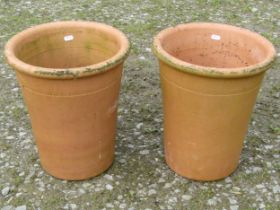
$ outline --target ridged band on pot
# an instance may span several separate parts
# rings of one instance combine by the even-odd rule
[[[32,129],[38,149],[42,167],[50,174],[61,179],[76,180],[86,179],[98,175],[107,169],[113,163],[115,142],[117,109],[123,63],[128,54],[129,48],[129,42],[123,33],[112,27],[101,23],[78,21],[68,21],[64,22],[49,23],[33,27],[22,32],[13,37],[6,45],[5,52],[8,63],[15,69],[31,119]]]
[[[251,114],[261,82],[265,72],[271,65],[276,55],[275,49],[271,43],[256,33],[236,27],[222,24],[204,23],[189,23],[166,29],[160,32],[154,39],[153,50],[159,60],[164,114],[164,138],[165,158],[170,168],[180,175],[197,180],[216,180],[226,177],[236,169],[239,159]]]

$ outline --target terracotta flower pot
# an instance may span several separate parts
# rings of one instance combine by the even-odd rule
[[[208,23],[190,23],[163,30],[154,38],[153,48],[156,55],[159,59],[164,111],[164,135],[165,157],[168,165],[180,175],[197,180],[214,180],[226,177],[237,168],[244,138],[246,134],[251,113],[265,72],[271,65],[275,57],[276,53],[272,44],[261,36],[248,30],[228,25]]]
[[[28,108],[31,119],[33,132],[39,151],[42,167],[53,176],[63,179],[74,180],[86,179],[100,174],[111,165],[114,155],[114,145],[116,129],[116,113],[123,63],[129,51],[129,42],[123,33],[112,27],[101,23],[77,21],[69,21],[43,24],[26,30],[16,35],[6,44],[5,53],[7,61],[16,71],[17,78],[21,86],[25,102]]]

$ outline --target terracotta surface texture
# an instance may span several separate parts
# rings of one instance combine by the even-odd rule
[[[75,180],[86,179],[98,175],[107,169],[112,163],[114,156],[114,151],[116,128],[116,114],[123,63],[129,51],[129,42],[123,33],[112,27],[101,23],[78,21],[49,23],[33,27],[22,32],[10,39],[5,48],[5,53],[7,61],[16,71],[17,78],[21,86],[25,102],[28,108],[31,120],[33,133],[39,150],[39,154],[42,166],[47,172],[54,176],[62,179]]]
[[[166,29],[160,32],[154,39],[153,49],[160,62],[160,73],[164,107],[164,136],[165,158],[168,166],[180,175],[197,180],[215,180],[223,178],[229,175],[236,169],[253,107],[265,72],[271,65],[276,55],[275,49],[269,41],[256,33],[230,25],[207,23],[189,23]]]

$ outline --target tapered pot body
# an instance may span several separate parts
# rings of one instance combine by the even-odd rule
[[[42,167],[50,174],[61,179],[74,180],[86,179],[98,175],[107,169],[112,163],[114,156],[114,151],[116,128],[116,114],[123,64],[128,53],[129,45],[128,41],[124,35],[116,29],[107,25],[93,22],[71,21],[43,24],[26,30],[13,37],[6,45],[5,54],[8,62],[16,71],[17,78],[20,84],[25,102],[30,115],[33,132],[38,149]]]
[[[164,112],[164,137],[165,159],[170,168],[182,176],[197,180],[215,180],[223,178],[231,174],[237,167],[244,139],[246,134],[251,113],[265,72],[270,66],[275,56],[275,51],[272,45],[264,38],[257,34],[247,30],[228,25],[207,23],[190,23],[167,29],[159,33],[154,40],[154,51],[159,59],[160,67],[160,73]]]

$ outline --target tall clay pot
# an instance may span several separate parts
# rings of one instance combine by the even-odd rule
[[[77,21],[68,21],[43,24],[26,30],[16,35],[7,42],[5,49],[5,54],[8,64],[15,69],[31,119],[33,132],[38,149],[42,167],[50,174],[61,179],[74,180],[86,179],[98,175],[108,168],[112,163],[114,155],[114,146],[116,130],[116,113],[123,63],[128,54],[129,48],[129,42],[123,33],[112,27],[101,23]]]
[[[164,111],[164,136],[165,156],[168,166],[180,175],[197,180],[215,180],[223,178],[232,173],[237,167],[244,139],[246,134],[251,113],[265,72],[271,65],[275,57],[276,53],[272,44],[261,36],[248,30],[228,25],[209,23],[189,23],[166,29],[162,31],[154,38],[153,47],[154,52],[159,59]]]

